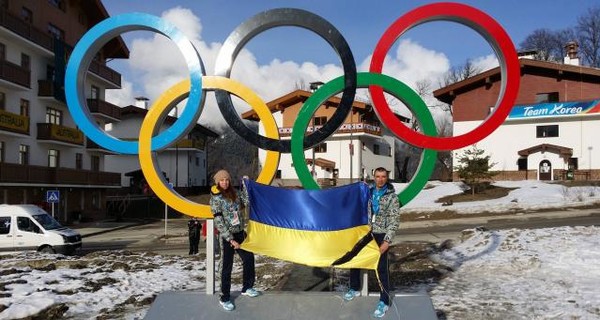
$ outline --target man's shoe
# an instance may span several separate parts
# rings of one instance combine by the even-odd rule
[[[224,301],[219,301],[220,305],[222,306],[224,310],[229,311],[235,310],[234,309],[235,307],[231,301],[227,301],[223,302]]]
[[[383,302],[384,301],[379,301],[375,311],[374,310],[373,316],[377,318],[382,318],[385,314],[386,312],[389,308],[390,307]]]
[[[260,292],[256,290],[254,288],[250,288],[240,294],[251,297],[256,297],[261,294],[260,293]]]
[[[350,289],[343,295],[343,299],[346,301],[350,301],[357,297],[361,295],[360,291],[352,290],[354,289]]]

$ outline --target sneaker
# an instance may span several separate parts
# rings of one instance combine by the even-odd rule
[[[374,310],[373,316],[377,318],[382,318],[385,314],[386,312],[389,308],[390,307],[383,302],[384,301],[379,301],[375,311]]]
[[[361,295],[360,291],[352,290],[354,289],[350,289],[343,295],[343,299],[347,301],[351,301],[352,300],[356,297],[360,296]]]
[[[219,301],[220,305],[222,306],[224,310],[229,311],[235,310],[234,309],[235,307],[231,301],[227,301],[223,302],[224,301]]]
[[[254,288],[250,288],[240,294],[251,297],[256,297],[261,294],[260,293],[260,292],[256,290]]]

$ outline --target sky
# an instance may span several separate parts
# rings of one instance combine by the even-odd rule
[[[599,226],[534,229],[482,230],[468,229],[472,236],[429,257],[451,270],[438,283],[420,284],[413,288],[402,288],[409,292],[427,290],[436,309],[442,311],[449,319],[600,319],[598,304],[600,300],[600,250]],[[151,297],[164,291],[195,291],[203,295],[205,286],[205,261],[197,256],[164,256],[147,253],[135,253],[124,251],[110,251],[90,254],[83,257],[50,256],[38,253],[23,253],[1,257],[0,319],[23,318],[38,314],[46,308],[65,304],[68,308],[64,316],[70,319],[87,319],[101,315],[105,318],[142,319],[150,308]],[[488,208],[499,207],[514,199],[526,210],[547,207],[547,201],[553,202],[554,208],[580,205],[590,199],[600,200],[600,187],[583,187],[566,189],[538,181],[529,181],[506,197],[494,200],[464,203],[459,212],[468,214],[484,205]],[[284,270],[288,270],[290,265],[286,262],[259,256],[257,260],[257,289],[264,291],[274,289]],[[432,203],[435,199],[461,191],[455,183],[440,183],[420,193],[413,202],[422,205],[430,201],[432,211],[443,210]],[[240,260],[235,259],[233,278],[238,280],[242,270]],[[390,319],[403,318],[394,314],[401,311],[391,307],[386,317]],[[241,284],[234,281],[231,291],[240,291]],[[339,287],[332,294],[340,295],[347,287]],[[511,182],[498,182],[497,185],[508,186]]]
[[[142,12],[160,16],[174,23],[190,38],[200,53],[208,75],[214,74],[214,61],[223,42],[238,25],[256,14],[269,9],[287,7],[304,9],[323,17],[335,26],[349,43],[359,71],[367,71],[372,53],[378,40],[390,24],[407,12],[433,1],[307,1],[303,0],[227,1],[136,1],[106,0],[102,1],[111,16],[125,13]],[[298,85],[314,81],[326,82],[343,74],[340,61],[335,52],[326,42],[310,31],[295,27],[278,27],[256,35],[246,46],[234,64],[231,77],[248,86],[267,102],[296,89]],[[399,38],[385,60],[383,72],[400,80],[414,88],[416,82],[427,78],[432,84],[431,91],[439,86],[439,79],[453,66],[462,64],[468,59],[483,70],[496,66],[497,62],[493,51],[484,39],[472,29],[459,24],[445,21],[435,21],[416,26]],[[135,96],[144,96],[153,101],[170,86],[186,78],[187,73],[183,58],[166,38],[148,31],[135,31],[123,35],[131,53],[129,61],[114,60],[108,64],[123,74],[123,89],[117,92],[113,90],[107,94],[107,100],[121,106],[133,104]],[[548,28],[556,30],[575,25],[578,16],[584,13],[596,1],[584,0],[575,2],[562,0],[549,2],[540,0],[524,1],[458,1],[484,11],[502,25],[517,47],[529,33],[538,28]],[[204,115],[199,122],[211,126],[222,123],[213,98],[208,98]],[[237,101],[236,106],[240,112],[250,110],[249,106]],[[426,100],[430,106],[440,103],[429,95]],[[359,97],[366,96],[365,90],[358,93]]]

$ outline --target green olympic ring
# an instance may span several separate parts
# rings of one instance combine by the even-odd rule
[[[306,166],[303,149],[304,135],[311,119],[316,110],[331,97],[341,92],[344,87],[344,75],[325,83],[309,97],[303,105],[293,126],[291,137],[291,149],[293,165],[300,181],[305,189],[320,189]],[[425,103],[412,89],[402,82],[389,76],[377,73],[362,72],[358,73],[357,88],[366,88],[373,85],[381,87],[386,92],[397,98],[407,105],[416,116],[425,134],[431,136],[437,135],[437,130],[432,116]],[[410,202],[423,188],[429,179],[434,169],[437,156],[437,151],[430,149],[423,149],[418,170],[409,183],[398,195],[398,199],[403,206]]]

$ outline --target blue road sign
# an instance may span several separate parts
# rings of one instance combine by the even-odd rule
[[[46,202],[51,203],[58,203],[60,199],[60,194],[59,190],[47,190],[46,197]]]

